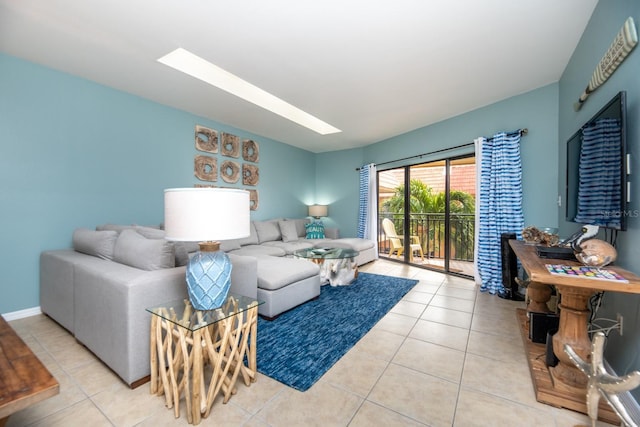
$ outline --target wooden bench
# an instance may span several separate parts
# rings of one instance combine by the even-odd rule
[[[59,383],[4,319],[0,315],[0,427],[4,427],[10,415],[33,404],[53,396],[59,393]]]

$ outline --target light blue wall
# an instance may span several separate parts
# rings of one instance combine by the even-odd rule
[[[259,210],[252,212],[252,219],[265,219],[282,216],[305,216],[307,199],[315,192],[315,157],[312,153],[217,123],[134,96],[5,55],[0,55],[0,220],[3,227],[0,255],[0,314],[39,306],[38,255],[43,250],[70,247],[72,231],[78,227],[92,227],[105,222],[122,223],[159,224],[163,218],[163,188],[191,186],[199,181],[193,176],[194,140],[194,125],[199,124],[254,139],[260,144]]]
[[[573,106],[589,81],[596,66],[627,18],[633,16],[637,29],[640,22],[640,3],[636,0],[624,0],[608,1],[602,0],[598,4],[584,33],[560,81],[559,112],[559,164],[560,176],[558,189],[563,195],[566,178],[566,141],[576,130],[621,90],[627,90],[627,136],[628,148],[632,155],[631,195],[632,201],[628,208],[628,230],[619,234],[617,243],[618,255],[618,264],[636,274],[640,274],[640,220],[638,216],[640,204],[640,50],[637,46],[607,82],[591,94],[579,112],[574,111]],[[619,375],[632,370],[640,370],[640,296],[627,294],[606,293],[603,305],[597,316],[615,319],[618,312],[624,316],[624,334],[621,338],[616,331],[610,334],[605,355]],[[560,209],[558,216],[561,230],[567,235],[579,226],[564,220],[564,210]],[[633,394],[640,400],[640,390],[636,389]]]
[[[381,163],[472,142],[478,136],[492,136],[498,132],[528,128],[529,132],[521,141],[521,154],[523,166],[523,205],[526,225],[557,226],[557,220],[557,151],[557,114],[558,84],[552,84],[541,88],[405,134],[356,150],[338,151],[319,155],[317,164],[318,188],[329,192],[334,189],[340,192],[340,211],[335,218],[340,224],[340,229],[354,234],[357,229],[358,189],[358,175],[354,168],[366,163]],[[379,170],[473,152],[473,146],[417,159],[380,166]]]
[[[329,205],[329,217],[323,220],[326,226],[339,228],[342,237],[352,237],[357,235],[357,226],[359,203],[359,174],[356,170],[362,163],[363,149],[359,148],[318,154],[316,158],[316,203]]]

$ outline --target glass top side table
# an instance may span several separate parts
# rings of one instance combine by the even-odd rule
[[[213,403],[219,393],[223,395],[223,403],[227,403],[236,390],[237,377],[241,376],[246,386],[257,380],[256,346],[258,306],[263,303],[252,298],[230,293],[221,307],[211,310],[195,310],[188,299],[173,301],[146,309],[151,315],[150,348],[151,394],[164,395],[166,407],[174,409],[176,419],[180,416],[180,398],[184,395],[188,422],[197,425],[210,414]],[[211,369],[204,370],[205,363],[211,365]]]
[[[229,317],[233,316],[265,303],[262,301],[258,301],[252,298],[236,294],[229,293],[225,302],[221,307],[210,310],[200,310],[194,309],[189,300],[185,299],[176,300],[165,303],[155,307],[146,308],[147,311],[177,325],[187,329],[192,332],[205,326],[209,326]]]

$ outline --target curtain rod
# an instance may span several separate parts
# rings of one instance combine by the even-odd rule
[[[472,143],[468,143],[446,148],[441,149],[429,152],[411,156],[399,159],[388,161],[376,164],[378,166],[416,158],[420,158],[424,156],[457,149],[475,145],[473,141]],[[507,133],[507,136],[512,136],[518,134],[521,136],[524,136],[528,134],[528,129],[524,128],[519,130],[512,132]],[[486,137],[487,141],[491,141],[495,138],[491,137],[492,138],[487,138]],[[362,168],[356,168],[356,171],[358,171]]]

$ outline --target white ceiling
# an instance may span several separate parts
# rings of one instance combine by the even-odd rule
[[[495,102],[558,81],[594,9],[598,0],[316,0],[0,0],[0,51],[301,148],[317,153],[363,146],[464,113]],[[344,131],[340,133],[322,136],[157,62],[158,58],[181,46]]]

